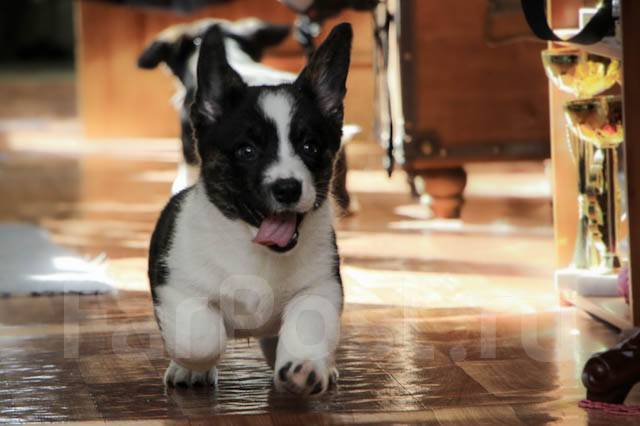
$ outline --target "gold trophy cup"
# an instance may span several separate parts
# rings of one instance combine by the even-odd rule
[[[546,49],[542,54],[542,61],[548,78],[561,90],[582,99],[571,103],[567,107],[567,123],[570,130],[567,135],[568,144],[578,170],[578,191],[579,221],[572,263],[574,268],[603,270],[604,265],[616,266],[615,247],[615,237],[612,245],[610,240],[617,232],[602,233],[603,229],[610,225],[616,227],[617,220],[605,224],[595,225],[619,214],[619,208],[609,209],[620,205],[611,205],[595,213],[595,206],[602,204],[595,203],[593,193],[598,192],[594,187],[599,185],[595,180],[606,181],[604,177],[608,176],[617,182],[617,173],[602,168],[617,166],[617,151],[611,147],[606,150],[598,149],[596,139],[606,131],[605,127],[594,125],[592,129],[578,124],[576,111],[583,107],[604,113],[603,106],[592,99],[587,99],[606,91],[620,81],[620,61],[573,48]],[[597,118],[583,111],[579,117],[593,119]],[[609,188],[600,184],[600,191],[608,192]],[[606,254],[605,246],[614,251]],[[602,239],[598,234],[592,235],[597,230],[602,234]],[[594,250],[594,244],[599,244],[599,248]],[[602,158],[607,152],[610,157]],[[616,151],[615,155],[610,154],[612,150]],[[604,144],[605,138],[599,140]],[[622,125],[618,130],[622,133]]]
[[[587,216],[586,260],[589,268],[604,273],[609,273],[621,267],[617,252],[620,233],[621,209],[621,185],[618,174],[619,166],[618,156],[619,148],[624,140],[622,103],[620,96],[602,96],[589,99],[585,99],[569,102],[565,107],[565,114],[570,132],[581,141],[585,151],[585,185],[584,210]]]
[[[549,79],[561,90],[580,98],[592,97],[606,91],[620,81],[620,64],[618,60],[586,52],[573,48],[559,48],[557,49],[549,49],[542,52],[542,58],[545,71]]]

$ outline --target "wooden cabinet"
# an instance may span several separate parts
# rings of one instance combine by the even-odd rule
[[[540,69],[540,51],[546,46],[531,37],[517,2],[498,2],[487,0],[388,0],[392,21],[390,39],[391,63],[397,62],[401,82],[390,87],[392,109],[402,109],[401,114],[394,113],[394,145],[396,157],[408,173],[419,180],[418,190],[422,188],[431,196],[434,213],[438,216],[453,217],[459,214],[465,180],[463,164],[469,162],[543,159],[549,156],[549,121],[546,78]],[[394,52],[394,38],[398,38],[398,45]]]

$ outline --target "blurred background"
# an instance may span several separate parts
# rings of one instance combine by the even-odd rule
[[[0,49],[0,92],[4,101],[0,107],[1,190],[3,197],[0,219],[37,223],[52,232],[56,240],[90,255],[144,253],[150,227],[168,193],[164,187],[174,179],[174,163],[180,162],[180,119],[171,99],[178,87],[170,72],[141,70],[136,65],[139,54],[166,27],[207,17],[234,20],[251,16],[276,23],[293,25],[299,18],[293,8],[275,0],[183,1],[116,1],[27,0],[2,2],[1,30],[5,41]],[[445,6],[436,2],[408,2],[403,13],[416,17],[415,22],[405,22],[406,44],[403,52],[388,46],[395,36],[374,29],[389,29],[386,16],[373,19],[364,1],[318,2],[330,10],[317,31],[319,41],[336,22],[350,21],[356,33],[346,108],[346,122],[361,128],[346,148],[353,192],[374,178],[389,186],[393,181],[409,201],[414,199],[421,217],[460,218],[467,175],[464,168],[493,176],[501,170],[540,174],[540,179],[530,186],[520,185],[514,191],[535,197],[548,196],[541,162],[549,155],[546,80],[539,66],[539,51],[544,45],[532,39],[516,0],[455,1]],[[267,50],[262,62],[276,69],[298,73],[306,59],[295,30],[283,43]],[[384,82],[390,48],[392,55],[410,60],[392,67],[403,80]],[[475,209],[471,192],[467,196],[469,213],[487,215],[486,203]],[[360,197],[356,193],[352,210],[356,213]],[[397,122],[395,134],[390,131],[393,119]],[[390,181],[384,176],[396,166]],[[398,130],[406,122],[409,132]]]
[[[172,99],[182,88],[167,66],[149,70],[137,68],[138,57],[166,28],[204,18],[235,20],[251,17],[292,27],[291,34],[278,45],[266,49],[261,63],[276,70],[299,73],[313,42],[317,44],[337,22],[352,22],[355,35],[344,122],[359,129],[345,146],[348,172],[342,186],[351,199],[337,223],[348,281],[353,283],[348,299],[379,303],[403,285],[419,288],[409,300],[434,301],[434,290],[442,304],[485,303],[514,308],[511,298],[519,293],[528,295],[517,304],[525,309],[557,304],[552,281],[554,262],[550,183],[544,160],[549,156],[549,121],[547,80],[540,66],[540,52],[546,45],[532,37],[517,0],[402,1],[338,0],[303,1],[251,0],[151,0],[109,1],[25,0],[2,2],[0,66],[0,219],[3,223],[28,225],[30,232],[42,232],[59,251],[87,262],[87,281],[93,281],[98,267],[100,279],[115,288],[147,291],[146,258],[150,234],[161,209],[167,201],[182,158],[180,109]],[[369,283],[402,271],[409,272],[370,294]],[[509,288],[497,286],[488,292],[474,280],[485,282],[492,276],[505,278]],[[9,273],[26,275],[35,265],[22,256]],[[454,281],[456,289],[428,284],[427,276]],[[23,286],[23,292],[38,292],[43,280]],[[50,278],[70,271],[46,267]],[[0,244],[15,248],[16,242],[5,235]],[[38,259],[49,266],[52,254],[44,252]],[[44,287],[55,292],[58,288],[53,284]]]

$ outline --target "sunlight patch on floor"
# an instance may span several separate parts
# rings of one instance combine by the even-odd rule
[[[557,309],[559,303],[549,279],[478,274],[432,273],[409,271],[393,271],[362,268],[347,266],[342,269],[347,303],[405,306],[432,308],[482,308],[490,311],[510,313],[531,313]]]
[[[501,235],[505,236],[517,234],[532,237],[553,237],[553,230],[548,226],[531,227],[527,228],[519,227],[502,220],[497,220],[493,223],[481,224],[466,223],[458,219],[433,219],[431,220],[422,220],[400,221],[391,222],[388,226],[390,230],[399,231],[435,231],[446,232],[452,234],[463,234],[468,233],[483,234],[489,236],[493,236]]]

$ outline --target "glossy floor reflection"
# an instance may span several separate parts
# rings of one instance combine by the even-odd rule
[[[521,314],[496,314],[482,309],[434,309],[349,305],[345,313],[342,340],[337,356],[341,374],[337,388],[318,400],[305,401],[272,393],[269,371],[255,342],[235,341],[220,366],[219,388],[215,391],[204,390],[164,389],[161,379],[166,363],[146,292],[126,292],[117,297],[18,298],[2,300],[0,314],[2,326],[0,369],[2,375],[0,421],[9,423],[26,421],[177,420],[209,419],[213,416],[260,416],[244,419],[249,424],[329,422],[415,421],[445,424],[493,423],[500,421],[504,424],[541,424],[558,421],[606,423],[606,416],[587,413],[575,405],[584,393],[576,377],[587,354],[613,342],[614,336],[599,324],[571,310],[553,313]]]
[[[585,393],[578,378],[584,361],[593,352],[617,342],[616,333],[575,310],[558,307],[552,284],[553,256],[550,202],[541,164],[471,166],[468,200],[462,221],[432,221],[422,206],[409,197],[401,173],[389,181],[381,170],[361,168],[351,171],[349,185],[359,204],[358,214],[338,221],[347,300],[342,339],[337,359],[341,374],[337,388],[323,398],[305,402],[271,392],[270,373],[254,341],[235,341],[221,365],[219,390],[165,390],[160,379],[167,364],[152,313],[145,275],[146,249],[154,221],[167,198],[178,155],[175,141],[81,141],[72,133],[45,147],[25,137],[5,135],[5,147],[0,156],[0,191],[5,201],[0,206],[0,220],[38,223],[48,229],[56,241],[90,258],[102,255],[122,291],[117,296],[13,298],[0,299],[0,423],[51,421],[88,422],[151,420],[181,422],[215,420],[224,423],[270,424],[411,422],[439,424],[541,424],[557,422],[611,424],[608,416],[584,411],[576,406]],[[636,391],[630,401],[640,401]]]

